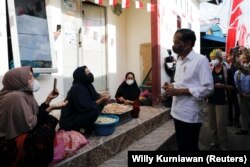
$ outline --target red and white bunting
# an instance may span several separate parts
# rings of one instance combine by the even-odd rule
[[[117,3],[117,0],[109,0],[109,5],[113,6],[117,5],[118,1]]]
[[[147,3],[147,12],[151,12],[154,11],[154,7],[155,7],[153,4],[149,3]]]
[[[135,8],[139,9],[142,8],[143,8],[143,2],[138,0],[136,0],[135,3]]]
[[[130,0],[122,0],[122,8],[129,8],[130,6]]]

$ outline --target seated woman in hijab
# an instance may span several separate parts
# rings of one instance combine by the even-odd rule
[[[3,88],[0,92],[0,166],[36,166],[43,167],[48,166],[53,159],[53,145],[55,134],[55,128],[58,122],[56,118],[48,113],[54,109],[60,109],[65,106],[68,102],[61,102],[57,104],[50,105],[51,100],[55,98],[59,95],[58,90],[50,92],[44,103],[39,107],[34,97],[33,92],[38,91],[40,87],[38,82],[33,77],[33,72],[31,67],[26,66],[9,70],[4,76],[2,82]]]
[[[61,115],[59,124],[61,129],[68,131],[71,130],[82,132],[86,135],[90,135],[93,131],[94,123],[101,112],[104,106],[109,99],[109,95],[100,95],[96,90],[92,84],[94,81],[94,77],[86,65],[78,68],[73,72],[73,83],[70,89],[67,94],[66,100],[68,101],[68,105],[61,110]]]
[[[140,107],[139,102],[140,90],[135,79],[135,77],[134,73],[130,72],[129,72],[125,74],[125,79],[118,88],[115,97],[117,102],[123,104],[132,105],[133,107],[133,109],[131,113],[133,118],[138,118],[139,116]]]

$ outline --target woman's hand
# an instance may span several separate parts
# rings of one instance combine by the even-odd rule
[[[124,104],[128,105],[131,104],[135,103],[133,102],[135,101],[126,100],[125,99]]]
[[[119,102],[124,103],[125,101],[126,100],[122,97],[120,97],[118,98]]]
[[[50,104],[51,100],[56,99],[54,98],[58,97],[59,93],[58,89],[54,89],[56,90],[50,92],[46,99],[45,103],[48,105]]]
[[[101,97],[102,101],[101,99],[102,103],[106,103],[110,100],[110,96],[108,95],[104,96]]]
[[[46,110],[48,112],[50,112],[55,109],[61,109],[67,105],[68,101],[66,100],[59,102],[55,104],[50,105]]]
[[[102,96],[97,100],[96,101],[97,104],[106,103],[110,100],[110,96],[108,95],[104,96]]]
[[[223,89],[225,88],[225,85],[221,83],[216,83],[214,87],[216,88]]]

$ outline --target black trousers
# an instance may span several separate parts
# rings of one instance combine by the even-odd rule
[[[175,128],[176,132],[176,137],[178,146],[178,150],[181,151],[199,151],[199,149],[198,145],[200,129],[202,124],[200,123],[188,123],[180,121],[181,120],[174,119]]]

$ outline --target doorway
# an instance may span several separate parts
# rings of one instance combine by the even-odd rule
[[[107,71],[106,40],[106,22],[105,7],[99,6],[94,4],[83,2],[82,1],[81,10],[82,22],[83,26],[81,38],[81,52],[79,55],[79,59],[81,63],[81,65],[86,65],[91,71],[94,75],[95,76],[95,80],[94,85],[98,92],[99,91],[106,91],[107,89]]]

